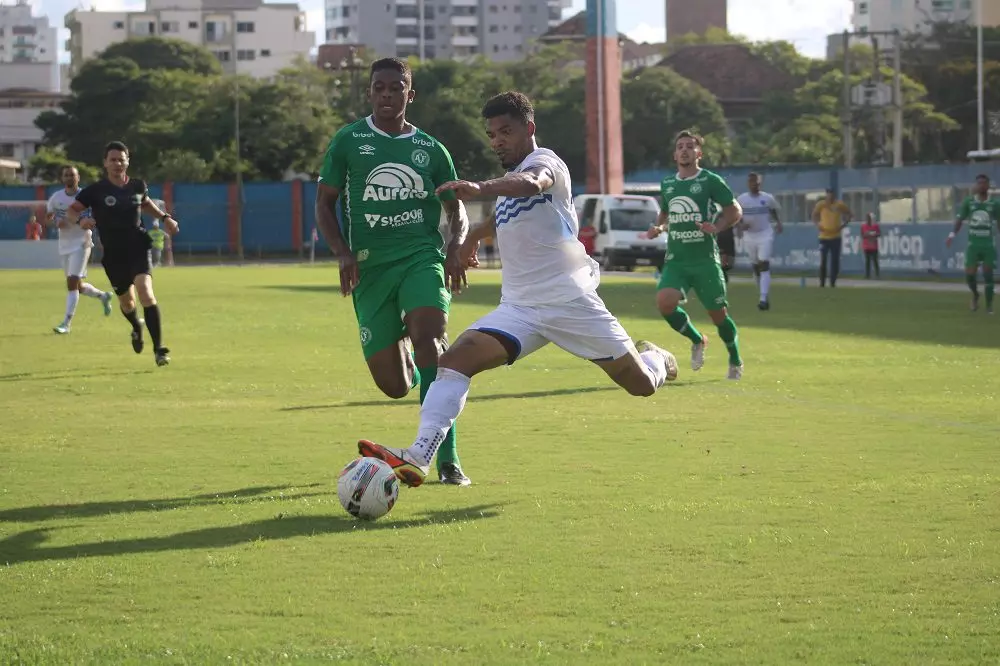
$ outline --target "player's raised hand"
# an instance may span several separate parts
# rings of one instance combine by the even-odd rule
[[[163,224],[164,230],[168,235],[172,236],[176,235],[179,231],[179,223],[174,218],[170,217],[163,218]]]
[[[466,244],[460,245],[451,245],[448,249],[445,262],[445,274],[446,286],[453,294],[460,294],[463,288],[468,286],[467,277],[466,273],[469,263],[468,257],[462,252]]]
[[[655,225],[650,227],[650,228],[646,233],[646,238],[651,240],[657,238],[664,230],[660,227]]]
[[[451,181],[443,184],[436,189],[435,193],[440,196],[444,192],[450,191],[454,192],[457,198],[461,200],[477,199],[481,192],[481,188],[479,184],[474,182],[461,180],[459,181]]]
[[[342,295],[346,297],[351,294],[359,282],[359,270],[356,258],[354,256],[352,252],[339,257],[340,287]]]
[[[96,222],[93,218],[85,217],[78,220],[79,226],[83,229],[88,230],[92,230],[96,228]]]

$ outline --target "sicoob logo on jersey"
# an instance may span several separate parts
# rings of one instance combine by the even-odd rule
[[[989,213],[983,210],[974,210],[970,216],[969,223],[969,234],[977,236],[991,236],[993,223]]]

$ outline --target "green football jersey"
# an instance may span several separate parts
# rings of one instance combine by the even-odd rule
[[[990,198],[983,202],[974,196],[968,196],[963,200],[958,214],[958,218],[968,223],[968,243],[971,248],[993,248],[995,243],[994,239],[997,222],[1000,217],[1000,200]]]
[[[719,262],[717,245],[714,237],[704,233],[698,228],[699,224],[712,221],[715,216],[715,206],[723,207],[733,204],[735,196],[722,177],[706,169],[701,169],[693,178],[680,178],[676,173],[665,178],[661,184],[661,207],[667,213],[668,225],[668,241],[666,261],[685,263]]]
[[[342,231],[362,271],[432,249],[442,256],[443,240],[439,231],[441,219],[441,201],[434,193],[439,184],[458,179],[452,159],[446,148],[437,140],[416,128],[400,136],[392,136],[376,128],[368,116],[345,127],[332,138],[318,180],[341,191]],[[454,199],[454,193],[446,192],[441,199]]]

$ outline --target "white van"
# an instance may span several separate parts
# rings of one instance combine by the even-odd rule
[[[589,252],[601,265],[604,270],[624,269],[633,270],[635,266],[653,266],[659,269],[663,265],[667,244],[666,233],[652,240],[645,237],[646,231],[656,223],[660,210],[656,197],[633,195],[583,194],[573,198],[580,225],[580,239]]]

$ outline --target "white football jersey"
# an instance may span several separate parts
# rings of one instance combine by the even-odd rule
[[[737,199],[743,210],[743,217],[742,222],[748,224],[747,233],[773,232],[772,226],[773,213],[778,213],[780,209],[779,205],[771,194],[761,191],[756,195],[746,192],[740,195]]]
[[[526,197],[498,197],[495,208],[497,241],[502,267],[502,302],[528,306],[570,302],[597,289],[600,277],[598,264],[591,259],[578,239],[579,225],[572,199],[570,173],[565,163],[550,149],[538,148],[527,156],[511,173],[521,172],[539,166],[547,168],[555,181],[549,189],[537,195]]]
[[[83,229],[76,225],[69,228],[58,228],[58,250],[61,255],[73,253],[85,247],[92,247],[92,234],[90,230]],[[80,190],[72,194],[67,193],[64,188],[52,194],[47,205],[47,211],[54,214],[54,222],[58,222],[65,218],[68,209],[76,200],[76,195]]]

